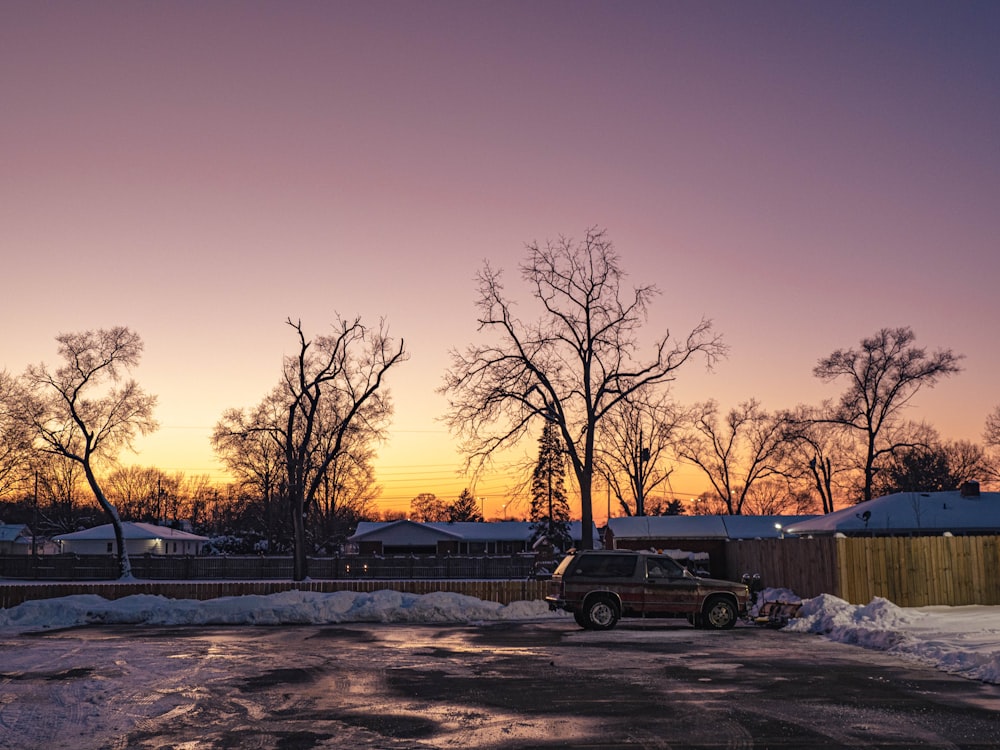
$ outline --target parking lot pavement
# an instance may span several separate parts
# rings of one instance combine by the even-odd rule
[[[828,642],[814,636],[743,627],[723,632],[696,630],[678,622],[626,622],[607,632],[581,631],[568,620],[461,626],[370,625],[206,628],[88,628],[9,637],[0,641],[0,748],[214,749],[409,748],[994,748],[1000,746],[1000,687],[968,681],[873,652]]]

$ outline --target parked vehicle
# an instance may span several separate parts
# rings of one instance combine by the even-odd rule
[[[552,575],[546,600],[551,609],[561,609],[572,613],[577,623],[585,629],[606,630],[614,627],[621,617],[645,617],[656,618],[685,617],[693,626],[717,629],[731,629],[738,619],[747,615],[751,592],[747,584],[695,576],[669,556],[649,552],[617,550],[591,551],[572,551],[561,562]]]

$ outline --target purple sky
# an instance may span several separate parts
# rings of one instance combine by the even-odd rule
[[[685,403],[714,396],[726,408],[754,396],[773,409],[838,395],[811,376],[816,359],[888,326],[911,325],[919,344],[966,354],[965,372],[917,398],[912,417],[934,423],[946,437],[979,440],[986,414],[1000,401],[997,294],[1000,265],[1000,4],[993,2],[873,2],[220,3],[4,3],[0,7],[0,233],[5,281],[0,368],[19,373],[31,362],[54,362],[56,333],[125,324],[142,335],[147,351],[136,377],[159,398],[161,431],[143,443],[138,462],[193,474],[218,471],[206,437],[225,407],[255,405],[278,380],[281,355],[295,345],[285,317],[301,318],[308,332],[322,332],[338,312],[374,322],[383,315],[413,355],[390,379],[397,413],[379,468],[386,506],[401,509],[421,490],[449,498],[464,486],[452,442],[439,421],[445,402],[437,395],[449,348],[475,341],[474,276],[485,258],[508,271],[512,291],[524,244],[605,227],[634,283],[656,283],[663,293],[651,311],[647,340],[664,327],[684,334],[704,316],[713,319],[732,351],[711,375],[696,366],[681,375],[674,394]],[[507,483],[493,476],[475,490],[500,502]],[[694,479],[673,485],[682,494],[703,489]]]

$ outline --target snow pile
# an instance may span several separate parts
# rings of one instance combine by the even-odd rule
[[[81,595],[25,602],[8,610],[0,610],[0,626],[29,629],[67,627],[96,624],[171,625],[254,625],[329,624],[351,622],[462,623],[483,621],[522,620],[561,616],[550,612],[546,603],[541,601],[522,601],[504,605],[456,593],[440,592],[418,595],[385,590],[368,593],[349,592],[321,593],[294,590],[275,594],[226,597],[203,601],[193,600],[176,600],[154,595],[132,595],[112,601],[96,595]]]
[[[824,594],[804,601],[799,618],[792,620],[783,630],[821,634],[834,641],[886,652],[920,662],[963,677],[993,683],[1000,683],[1000,608],[977,606],[902,608],[883,598],[876,597],[868,605],[853,605],[834,596]]]

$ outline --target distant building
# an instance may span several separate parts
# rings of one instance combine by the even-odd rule
[[[0,554],[7,555],[26,555],[32,553],[33,534],[28,526],[21,524],[0,524]]]
[[[122,525],[127,554],[132,555],[154,554],[159,555],[198,555],[209,538],[169,527],[145,523],[124,522]],[[53,537],[53,541],[57,544],[60,552],[84,555],[117,554],[113,524],[104,525]]]
[[[787,528],[788,532],[801,536],[830,536],[838,534],[854,536],[937,535],[948,533],[955,535],[987,535],[1000,534],[1000,492],[980,492],[978,482],[966,482],[960,490],[933,492],[900,492],[884,496],[831,513],[792,524]]]
[[[353,536],[347,540],[359,554],[446,554],[467,555],[490,554],[512,554],[530,552],[534,524],[530,522],[512,521],[484,522],[419,522],[401,520],[392,522],[361,522]],[[582,536],[581,522],[571,522],[569,531],[578,545]],[[597,530],[592,528],[593,539],[598,539]]]

